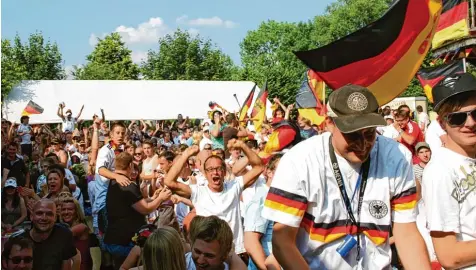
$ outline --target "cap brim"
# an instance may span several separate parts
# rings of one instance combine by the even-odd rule
[[[436,104],[434,104],[434,111],[438,113],[439,110],[441,106],[444,102],[450,98],[460,94],[472,91],[476,91],[476,88],[472,89],[464,91],[454,93],[448,96],[441,100]]]
[[[361,115],[342,116],[333,118],[335,124],[339,130],[343,133],[349,133],[353,132],[367,128],[383,126],[386,126],[386,121],[381,115],[376,113]]]

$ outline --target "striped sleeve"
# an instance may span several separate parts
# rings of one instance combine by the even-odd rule
[[[296,168],[290,156],[286,154],[281,160],[275,174],[269,191],[266,198],[263,211],[263,217],[276,222],[293,227],[299,227],[306,211],[308,203],[307,197],[307,193],[301,180],[300,174]]]
[[[417,200],[416,185],[415,180],[411,158],[411,154],[408,152],[405,156],[405,160],[402,161],[399,169],[397,170],[398,174],[395,178],[394,189],[392,193],[391,203],[392,213],[392,221],[399,223],[408,223],[416,221],[417,207],[416,208]]]

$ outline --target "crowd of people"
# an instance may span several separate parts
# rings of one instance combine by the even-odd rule
[[[328,98],[327,115],[323,125],[313,125],[310,120],[296,114],[293,105],[285,106],[276,98],[273,116],[256,129],[247,118],[241,122],[236,114],[221,110],[211,111],[211,119],[195,121],[180,115],[173,121],[151,121],[107,122],[104,113],[87,121],[80,119],[82,110],[74,118],[69,108],[64,115],[65,103],[59,104],[58,115],[64,122],[60,125],[29,125],[29,116],[22,116],[19,126],[2,118],[2,269],[165,269],[169,270],[200,269],[476,269],[476,78],[469,74],[446,77],[433,90],[434,106],[439,118],[431,122],[421,106],[414,112],[406,105],[380,108],[376,98],[368,89],[355,85],[347,85],[332,92]],[[261,154],[281,121],[296,122],[299,141],[264,158]]]

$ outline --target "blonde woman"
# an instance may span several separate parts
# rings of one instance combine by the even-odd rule
[[[181,239],[179,233],[171,227],[163,227],[158,229],[147,239],[141,256],[144,270],[185,270],[186,268],[184,253],[185,254]]]
[[[80,252],[81,256],[81,260],[80,267],[81,270],[92,269],[93,264],[89,248],[89,239],[91,231],[89,227],[87,226],[85,217],[83,212],[80,206],[78,201],[72,197],[62,197],[60,200],[61,208],[60,213],[61,221],[69,225],[74,237],[74,244],[76,248]]]

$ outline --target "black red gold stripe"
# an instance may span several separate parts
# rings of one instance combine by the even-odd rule
[[[391,206],[393,210],[395,210],[399,211],[412,209],[416,206],[417,200],[417,198],[416,187],[413,187],[399,194],[398,194],[391,199]]]

